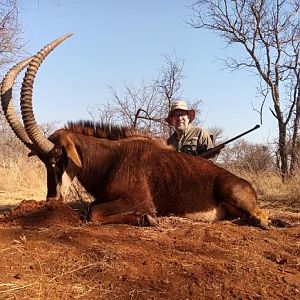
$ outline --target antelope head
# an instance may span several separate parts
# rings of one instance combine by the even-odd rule
[[[49,53],[72,34],[66,34],[53,41],[40,50],[37,54],[20,62],[8,71],[1,84],[1,100],[3,111],[10,126],[15,134],[30,150],[29,156],[37,155],[45,165],[47,172],[47,199],[53,198],[57,199],[63,197],[68,188],[68,186],[76,174],[75,169],[82,167],[81,159],[72,140],[66,136],[51,142],[51,136],[47,139],[38,126],[34,116],[32,104],[32,96],[33,86],[36,74],[40,66]],[[20,101],[23,124],[19,119],[14,107],[12,99],[12,91],[15,80],[19,73],[27,67],[27,70],[24,76],[21,91],[21,96]]]

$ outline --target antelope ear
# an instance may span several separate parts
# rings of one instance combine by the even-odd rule
[[[67,136],[61,140],[61,143],[64,148],[65,148],[68,158],[72,160],[74,164],[81,168],[82,167],[82,163],[79,155],[76,148],[74,143],[70,137]]]

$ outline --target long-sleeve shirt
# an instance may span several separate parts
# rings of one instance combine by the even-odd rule
[[[178,152],[187,152],[185,147],[188,147],[193,151],[199,155],[199,154],[203,153],[207,150],[214,147],[213,142],[207,130],[203,128],[197,127],[192,126],[194,125],[189,124],[187,128],[181,136],[179,136],[177,132],[175,132],[171,135],[167,141],[168,145],[173,145]]]

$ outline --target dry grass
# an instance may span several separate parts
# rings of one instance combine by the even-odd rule
[[[36,158],[28,158],[21,155],[15,160],[9,159],[4,160],[1,156],[0,161],[0,206],[13,205],[24,199],[28,199],[39,200],[44,199],[46,194],[46,176],[45,169],[41,162]]]
[[[44,165],[40,162],[38,158],[32,157],[28,158],[25,154],[21,154],[17,159],[5,159],[0,154],[0,211],[16,205],[23,200],[44,200],[46,196],[46,171]],[[71,202],[75,200],[91,201],[91,197],[80,184],[76,179],[72,185],[69,195],[66,200]]]
[[[251,182],[254,187],[257,191],[260,202],[267,206],[274,207],[283,208],[297,212],[300,212],[300,169],[294,177],[287,182],[283,183],[281,177],[279,173],[274,171],[265,171],[258,173],[251,173],[240,170],[233,169],[232,172],[241,177]]]

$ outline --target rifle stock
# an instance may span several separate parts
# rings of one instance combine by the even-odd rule
[[[213,148],[209,149],[205,152],[200,155],[199,156],[206,159],[214,157],[216,154],[220,154],[219,153],[226,145],[227,144],[249,133],[259,128],[260,126],[261,125],[257,125],[255,126],[249,130],[246,131],[228,140],[221,144],[220,144]]]
[[[200,155],[199,156],[203,158],[207,158],[205,159],[211,158],[218,154],[219,154],[220,150],[224,148],[225,146],[224,142],[223,144],[221,144],[215,147],[208,150]]]

